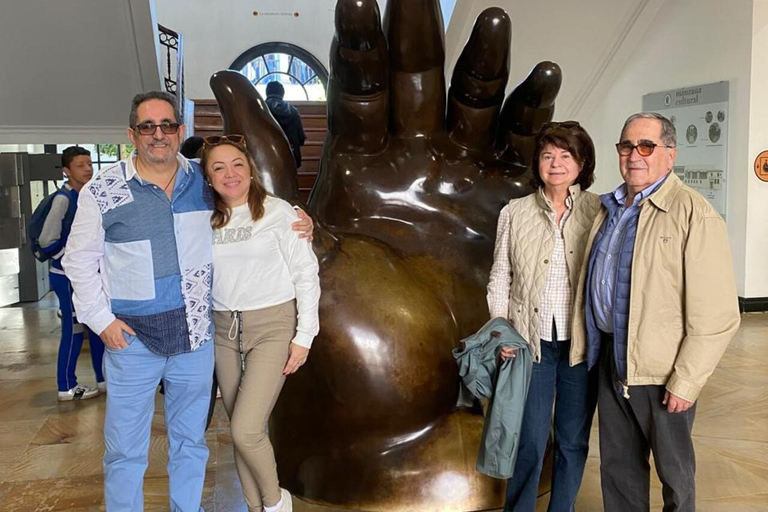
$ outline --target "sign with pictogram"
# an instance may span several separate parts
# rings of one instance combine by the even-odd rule
[[[761,152],[756,158],[754,164],[754,171],[757,176],[761,181],[768,182],[768,150]]]

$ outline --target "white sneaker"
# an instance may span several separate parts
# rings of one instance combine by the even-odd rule
[[[292,498],[289,492],[285,489],[281,488],[281,498],[279,502],[275,506],[271,507],[264,506],[264,512],[292,512]]]
[[[85,399],[89,399],[97,396],[101,393],[98,388],[92,388],[79,384],[69,390],[64,392],[58,391],[58,401],[68,401]]]
[[[97,383],[97,388],[100,393],[104,393],[105,394],[107,390],[106,382],[104,381]]]

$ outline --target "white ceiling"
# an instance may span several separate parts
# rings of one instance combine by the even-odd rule
[[[162,83],[156,46],[157,34],[153,0],[15,0],[3,2],[0,20],[0,143],[14,144],[21,143],[120,142],[126,140],[126,128],[131,99],[136,93],[160,88]]]

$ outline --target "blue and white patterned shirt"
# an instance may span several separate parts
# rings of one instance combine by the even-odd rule
[[[155,354],[168,356],[195,350],[211,338],[212,229],[210,223],[212,200],[199,165],[179,156],[179,165],[171,201],[160,187],[141,179],[134,167],[134,155],[100,171],[82,190],[63,261],[64,268],[74,288],[74,303],[79,319],[99,334],[116,318],[121,319],[135,331],[139,339]]]

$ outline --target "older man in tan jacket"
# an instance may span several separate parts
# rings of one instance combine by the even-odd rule
[[[594,223],[587,245],[589,253],[581,271],[575,311],[584,310],[584,315],[574,314],[574,323],[586,322],[587,340],[574,338],[573,358],[586,358],[590,367],[600,364],[600,381],[598,395],[602,489],[605,511],[642,512],[649,510],[650,478],[649,455],[651,451],[663,487],[664,511],[695,511],[695,460],[691,434],[697,397],[721,358],[740,321],[725,221],[700,194],[683,184],[672,171],[676,155],[676,139],[674,125],[661,115],[643,113],[630,116],[625,124],[617,147],[623,184],[613,192],[600,196],[603,206]]]

